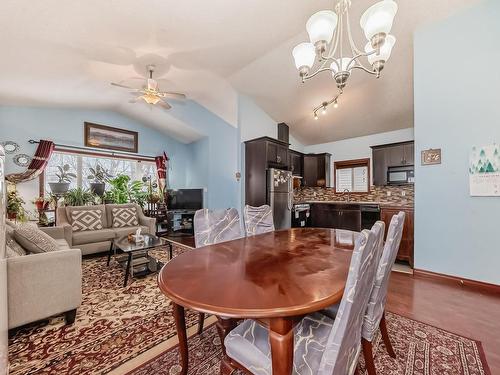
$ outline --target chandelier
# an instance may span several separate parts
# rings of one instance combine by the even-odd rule
[[[360,25],[368,41],[362,51],[357,47],[352,36],[349,17],[349,11],[351,4],[351,0],[338,0],[335,6],[335,11],[327,10],[320,11],[311,16],[307,22],[306,27],[310,41],[298,44],[293,50],[292,54],[294,58],[296,67],[303,82],[323,72],[329,72],[335,81],[338,91],[332,99],[324,102],[313,110],[314,118],[318,120],[318,110],[325,114],[328,106],[332,104],[336,108],[348,79],[355,68],[380,78],[380,74],[391,54],[396,38],[390,34],[394,18],[398,8],[396,3],[392,0],[382,0],[372,6],[365,11],[360,20]],[[361,61],[366,58],[369,66]],[[316,62],[318,66],[314,71],[312,69]]]

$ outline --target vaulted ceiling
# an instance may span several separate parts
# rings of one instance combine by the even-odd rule
[[[0,104],[110,108],[127,114],[184,142],[195,140],[198,136],[188,124],[171,116],[164,109],[145,110],[144,106],[128,103],[129,94],[108,84],[112,81],[122,81],[127,84],[139,85],[137,78],[145,75],[147,64],[156,64],[162,90],[181,91],[233,125],[237,125],[237,92],[247,94],[277,122],[285,121],[290,125],[292,134],[306,145],[413,126],[412,35],[416,27],[448,15],[475,0],[400,0],[398,14],[392,32],[398,38],[390,61],[379,81],[361,73],[353,74],[339,108],[316,121],[312,117],[312,109],[334,93],[336,87],[327,75],[301,85],[291,57],[292,46],[307,39],[303,28],[309,16],[318,10],[331,7],[333,1],[317,0],[250,0],[245,2],[230,0],[193,1],[151,0],[84,0],[3,0],[0,4],[0,43],[2,54],[0,61]],[[358,25],[361,12],[376,0],[353,0],[352,14],[356,40],[364,44]]]

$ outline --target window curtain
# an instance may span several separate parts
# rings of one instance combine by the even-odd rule
[[[157,169],[158,181],[159,186],[161,190],[164,190],[167,185],[167,179],[168,163],[169,159],[166,153],[164,151],[163,155],[155,157],[155,161]]]
[[[31,161],[26,171],[25,172],[6,175],[6,180],[12,183],[17,183],[29,181],[34,179],[38,177],[44,170],[51,156],[55,146],[53,142],[45,140],[41,140]]]

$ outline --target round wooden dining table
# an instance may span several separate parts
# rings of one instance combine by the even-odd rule
[[[158,277],[158,283],[162,292],[173,301],[173,309],[179,341],[181,358],[182,374],[188,374],[188,348],[184,312],[185,308],[216,315],[218,319],[217,326],[223,345],[225,336],[236,326],[237,319],[247,318],[256,319],[269,329],[273,375],[292,375],[293,363],[293,328],[304,315],[323,309],[340,301],[346,283],[353,247],[360,233],[343,230],[316,228],[295,228],[286,230],[281,230],[207,246],[189,251],[177,256],[162,268]]]

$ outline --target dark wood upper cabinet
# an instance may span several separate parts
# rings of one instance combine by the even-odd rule
[[[377,186],[382,186],[387,185],[387,169],[390,167],[396,167],[414,165],[414,141],[384,145],[372,146],[373,172],[373,184]]]
[[[302,153],[293,150],[289,150],[288,153],[288,162],[289,170],[293,172],[291,173],[295,176],[299,176],[303,177],[303,164],[304,158]]]
[[[283,142],[269,137],[262,137],[251,140],[245,142],[245,203],[254,206],[258,206],[266,204],[267,200],[267,187],[266,174],[268,168],[272,168],[289,169],[288,143]]]
[[[304,154],[304,186],[309,187],[330,187],[330,179],[331,161],[330,163],[331,154],[327,153],[320,154]]]

